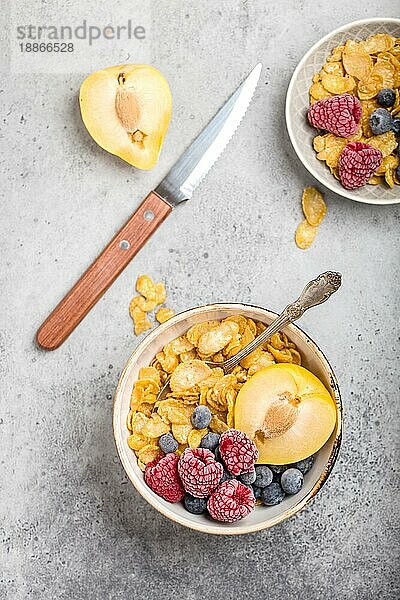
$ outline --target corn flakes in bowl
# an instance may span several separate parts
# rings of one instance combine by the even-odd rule
[[[262,308],[239,304],[214,304],[188,310],[174,316],[148,334],[131,355],[120,378],[115,397],[113,416],[114,435],[118,452],[128,477],[139,492],[152,506],[171,520],[193,529],[212,534],[233,535],[257,531],[274,525],[293,515],[310,502],[328,477],[338,454],[341,439],[342,407],[336,378],[327,360],[314,342],[298,326],[290,325],[259,352],[251,356],[232,373],[224,376],[217,367],[210,374],[202,372],[207,368],[204,362],[211,357],[216,362],[233,355],[276,317],[276,314]],[[303,489],[294,496],[288,496],[278,506],[258,507],[243,520],[233,523],[223,523],[210,520],[205,514],[190,514],[181,503],[169,503],[151,490],[144,480],[143,473],[146,463],[155,460],[160,450],[156,439],[171,431],[180,445],[179,453],[187,447],[196,448],[206,431],[191,427],[188,416],[198,404],[209,406],[213,415],[209,430],[222,433],[233,426],[232,410],[237,392],[245,379],[267,364],[271,364],[278,362],[300,363],[320,379],[332,396],[337,410],[337,422],[332,435],[316,455],[314,466],[304,480]],[[157,395],[164,381],[171,374],[169,395],[160,402]],[[197,390],[196,381],[203,383]],[[213,336],[206,335],[212,328]]]
[[[289,136],[295,151],[305,167],[320,183],[341,196],[360,202],[375,204],[389,204],[400,203],[400,187],[396,172],[398,165],[398,139],[392,131],[381,136],[373,135],[369,128],[369,116],[378,107],[376,97],[380,89],[391,88],[397,93],[399,88],[398,51],[400,47],[400,19],[379,18],[357,21],[341,27],[327,35],[313,46],[300,61],[294,72],[288,88],[286,100],[286,120]],[[361,123],[358,131],[348,139],[311,127],[306,115],[311,104],[339,94],[352,94],[362,103]],[[376,148],[382,152],[383,162],[366,185],[357,189],[345,189],[339,179],[339,157],[344,148],[351,141],[360,141]],[[396,119],[400,100],[396,98],[395,105],[390,109]]]

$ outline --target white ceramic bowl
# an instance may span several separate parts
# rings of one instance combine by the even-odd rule
[[[279,505],[272,507],[257,507],[247,518],[232,524],[225,524],[213,521],[204,515],[193,515],[186,511],[181,503],[173,504],[167,502],[153,492],[144,481],[143,474],[138,466],[134,452],[129,447],[127,441],[130,433],[125,424],[129,410],[131,391],[140,368],[149,364],[156,353],[160,351],[165,344],[184,333],[194,324],[210,319],[222,319],[230,315],[239,313],[251,318],[269,324],[277,315],[263,308],[239,304],[214,304],[188,310],[177,315],[155,329],[141,342],[129,359],[121,375],[114,400],[113,422],[115,441],[122,464],[129,478],[140,494],[155,508],[162,514],[176,522],[196,530],[213,534],[234,535],[252,532],[270,527],[292,516],[309,503],[323,485],[332,469],[340,448],[342,421],[342,406],[337,381],[332,369],[320,349],[301,329],[294,325],[287,326],[284,331],[297,346],[303,357],[303,365],[319,377],[332,394],[337,408],[337,425],[329,440],[318,453],[312,470],[306,475],[302,490],[296,496],[288,497]]]
[[[356,190],[346,190],[333,176],[324,162],[317,159],[312,143],[316,131],[308,123],[306,115],[309,104],[309,90],[313,75],[321,69],[333,47],[344,44],[347,39],[360,40],[377,33],[387,33],[396,37],[400,37],[400,19],[386,18],[374,18],[357,21],[340,27],[324,37],[313,46],[300,61],[294,72],[289,85],[286,98],[286,122],[289,135],[295,151],[306,169],[322,184],[334,192],[342,196],[359,202],[382,205],[400,203],[400,186],[396,186],[392,189],[380,185],[374,186],[368,185]]]

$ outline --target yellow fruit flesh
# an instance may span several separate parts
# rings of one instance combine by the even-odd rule
[[[255,442],[260,453],[258,463],[275,464],[289,464],[303,459],[318,451],[329,438],[336,424],[336,407],[330,394],[318,378],[301,366],[283,363],[270,366],[259,371],[244,384],[237,397],[235,408],[235,427],[244,432]]]
[[[94,72],[85,79],[80,90],[80,103],[82,118],[91,136],[102,148],[141,169],[150,170],[157,163],[162,144],[170,122],[172,104],[171,93],[167,82],[158,70],[148,65],[119,65]]]

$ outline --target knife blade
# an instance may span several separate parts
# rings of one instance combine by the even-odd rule
[[[262,66],[259,62],[232,95],[179,159],[154,191],[150,192],[135,212],[46,319],[37,331],[36,340],[40,347],[47,350],[53,350],[62,344],[111,285],[154,232],[177,205],[191,198],[194,191],[223,151],[239,125],[253,96],[261,73]]]
[[[239,125],[249,105],[255,90],[261,73],[262,66],[259,62],[247,77],[174,165],[167,175],[160,183],[155,190],[160,196],[174,206],[192,197],[193,192],[203,179],[223,151]]]

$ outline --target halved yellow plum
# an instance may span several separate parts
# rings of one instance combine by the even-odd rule
[[[241,388],[237,397],[235,407],[235,427],[248,435],[256,444],[259,451],[258,463],[275,464],[289,464],[302,460],[318,451],[329,438],[336,424],[336,407],[331,395],[319,379],[305,368],[297,365],[281,363],[269,366],[256,372]]]
[[[146,65],[125,64],[107,68],[93,73],[86,78],[80,87],[80,103],[82,118],[89,133],[102,148],[141,169],[148,170],[154,167],[157,162],[163,141],[171,119],[172,99],[168,83],[160,72],[152,66]]]

